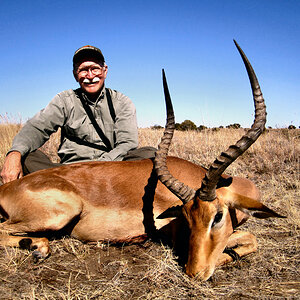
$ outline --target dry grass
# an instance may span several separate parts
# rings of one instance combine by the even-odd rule
[[[209,298],[214,299],[296,299],[300,297],[300,249],[299,238],[300,226],[299,179],[300,130],[274,129],[264,133],[254,145],[228,169],[227,173],[249,178],[257,184],[262,192],[262,201],[281,214],[286,215],[287,219],[256,220],[252,218],[242,228],[256,234],[259,245],[258,252],[248,256],[239,261],[217,269],[211,279],[204,283],[188,278],[177,263],[171,249],[148,241],[143,244],[118,247],[100,243],[91,245],[84,244],[74,239],[51,240],[52,256],[42,263],[34,264],[30,254],[26,251],[8,248],[0,248],[0,298],[17,299],[187,299]],[[207,130],[200,132],[176,132],[169,153],[208,167],[216,156],[242,135],[244,129],[222,129],[217,131]],[[5,153],[10,146],[12,138],[21,126],[8,123],[0,124],[0,169],[2,165]],[[161,130],[140,129],[140,146],[148,145],[157,146],[162,134]],[[59,137],[56,133],[43,148],[54,159],[58,159],[54,155]]]
[[[20,129],[21,127],[21,122],[13,122],[10,120],[12,119],[7,116],[1,116],[0,114],[0,166],[2,167],[3,162],[5,158],[6,152],[10,149],[12,141],[14,137]]]

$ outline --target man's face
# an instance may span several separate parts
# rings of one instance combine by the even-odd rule
[[[101,66],[97,60],[93,59],[86,59],[80,63],[74,71],[74,76],[76,80],[79,84],[82,89],[88,96],[93,97],[97,97],[102,88],[104,84],[105,79],[107,75],[107,65]]]

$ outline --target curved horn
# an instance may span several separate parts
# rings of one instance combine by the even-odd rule
[[[264,130],[266,121],[266,108],[260,87],[257,78],[253,69],[251,65],[246,56],[235,40],[233,40],[242,58],[246,68],[251,85],[253,96],[255,108],[255,117],[254,122],[252,126],[247,132],[235,145],[231,145],[226,151],[221,153],[221,154],[213,163],[208,170],[202,182],[201,188],[197,193],[199,194],[199,198],[205,201],[213,201],[216,197],[216,187],[220,177],[227,167],[242,154],[254,143]]]
[[[175,128],[175,121],[173,108],[169,92],[164,70],[162,70],[163,82],[167,114],[167,121],[162,139],[158,147],[154,161],[154,167],[160,181],[184,203],[184,204],[195,197],[196,191],[181,182],[173,177],[168,170],[166,160],[169,148],[173,135]]]

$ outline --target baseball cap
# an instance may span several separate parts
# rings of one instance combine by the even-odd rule
[[[85,45],[87,46],[84,46],[75,51],[73,58],[73,67],[85,58],[94,58],[98,59],[101,63],[104,63],[105,61],[104,57],[101,51],[101,50],[96,47],[89,45]]]

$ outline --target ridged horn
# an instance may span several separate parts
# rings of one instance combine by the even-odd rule
[[[205,201],[213,201],[216,197],[216,187],[221,175],[229,165],[247,150],[258,138],[264,130],[266,121],[266,108],[261,90],[257,78],[253,69],[245,54],[235,40],[233,40],[241,56],[246,68],[250,82],[252,90],[255,109],[255,114],[254,123],[244,136],[234,145],[232,145],[216,159],[209,168],[202,182],[201,188],[197,192],[199,198]]]
[[[159,145],[156,154],[154,161],[154,167],[158,177],[161,182],[183,202],[184,204],[193,199],[194,199],[196,191],[181,182],[173,177],[168,170],[166,161],[169,148],[173,135],[175,128],[175,120],[173,108],[164,70],[164,69],[162,70],[163,84],[167,115],[167,120],[163,136]]]

